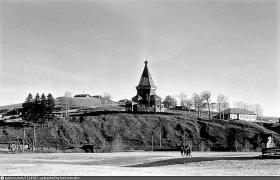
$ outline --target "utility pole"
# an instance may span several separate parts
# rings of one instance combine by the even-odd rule
[[[19,140],[19,136],[17,136],[16,149],[16,153],[18,153],[19,149],[19,144],[20,146]]]
[[[153,150],[153,133],[152,135],[152,152]]]
[[[160,150],[162,146],[161,141],[161,128],[160,131],[160,137],[159,135],[160,141]]]
[[[173,99],[173,116],[175,113],[175,99]],[[174,98],[175,98],[175,97],[174,96]]]
[[[25,128],[23,128],[23,146],[22,150],[24,153],[25,143]]]
[[[34,155],[35,147],[36,133],[35,132],[35,125],[33,125],[33,146],[32,151]]]
[[[185,148],[185,144],[186,142],[185,137],[185,133],[184,131],[183,144],[184,148]]]

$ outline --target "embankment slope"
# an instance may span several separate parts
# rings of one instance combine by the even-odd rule
[[[101,114],[94,116],[83,116],[71,117],[69,120],[56,118],[43,127],[36,128],[36,145],[42,147],[56,147],[59,149],[65,149],[69,147],[78,147],[84,144],[93,144],[96,151],[101,152],[138,149],[149,150],[153,140],[154,144],[154,149],[159,149],[161,140],[161,147],[164,149],[175,149],[177,145],[182,143],[185,135],[187,143],[192,146],[192,150],[205,151],[211,150],[214,151],[250,151],[255,150],[259,151],[261,147],[265,145],[269,134],[273,136],[277,145],[280,146],[280,135],[275,131],[270,130],[261,125],[252,122],[220,120],[215,119],[209,120],[199,119],[181,115],[140,114],[118,113],[113,114]],[[0,136],[15,140],[17,138],[22,136],[22,129],[15,129],[11,127],[7,127],[5,136],[1,130]],[[33,128],[27,128],[26,133],[28,143],[32,144]]]

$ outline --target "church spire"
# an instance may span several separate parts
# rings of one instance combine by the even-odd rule
[[[140,81],[138,87],[149,87],[156,88],[156,86],[155,86],[151,75],[147,64],[148,64],[147,57],[146,55],[146,60],[144,61],[145,65]]]

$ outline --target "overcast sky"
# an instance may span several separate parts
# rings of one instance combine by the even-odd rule
[[[167,94],[174,95],[183,92],[190,97],[195,92],[199,93],[205,90],[211,91],[214,101],[217,94],[221,93],[227,96],[231,102],[238,101],[261,104],[265,115],[280,116],[280,86],[279,3],[267,0],[251,1],[224,1],[220,0],[180,1],[146,1],[142,0],[118,1],[31,1],[9,1],[1,0],[1,27],[0,92],[0,105],[23,102],[29,93],[52,93],[55,97],[63,96],[65,91],[70,91],[74,95],[78,93],[87,93],[94,95],[109,92],[115,101],[124,98],[132,98],[136,93],[135,87],[139,82],[144,65],[145,56],[148,56],[148,64],[155,83],[158,87],[157,94],[164,98]]]

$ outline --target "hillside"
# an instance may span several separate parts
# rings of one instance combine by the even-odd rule
[[[273,135],[278,146],[280,145],[280,135],[273,131],[269,130],[258,124],[242,121],[209,120],[198,119],[180,115],[141,114],[116,113],[114,114],[107,114],[92,116],[83,116],[73,117],[69,120],[61,119],[56,119],[46,127],[37,127],[37,139],[36,144],[40,147],[56,147],[59,149],[65,149],[71,147],[77,147],[86,144],[93,144],[96,151],[100,152],[138,149],[147,150],[151,150],[152,138],[153,135],[154,149],[159,149],[160,143],[160,133],[162,148],[167,149],[174,149],[179,144],[183,142],[184,131],[186,135],[187,143],[191,145],[193,150],[210,151],[241,151],[260,150],[261,146],[266,144],[268,135]],[[9,128],[5,128],[10,140],[22,137],[23,132],[22,129]],[[33,136],[32,128],[26,129],[27,138],[27,142],[30,143]],[[1,130],[0,135],[2,137],[5,136]]]
[[[119,104],[119,103],[109,100],[104,99],[104,98],[86,97],[75,97],[73,98],[68,98],[69,103],[72,108],[93,108],[108,107],[108,106],[112,107],[120,105]],[[55,101],[56,106],[64,106],[65,102],[65,97],[59,97],[61,98],[57,98]]]
[[[86,97],[76,97],[72,98],[73,97],[67,99],[67,100],[69,103],[71,108],[93,109],[102,110],[110,108],[110,110],[118,110],[125,109],[121,107],[119,103],[109,100],[103,99],[105,98]],[[55,100],[55,105],[58,107],[62,106],[63,108],[65,105],[66,98],[64,97],[60,97],[56,99]],[[0,110],[11,109],[23,107],[21,103],[18,104],[14,104],[10,105],[0,106]]]
[[[22,107],[22,103],[17,103],[19,104],[14,104],[2,106],[0,106],[0,110],[11,109],[19,108]]]

